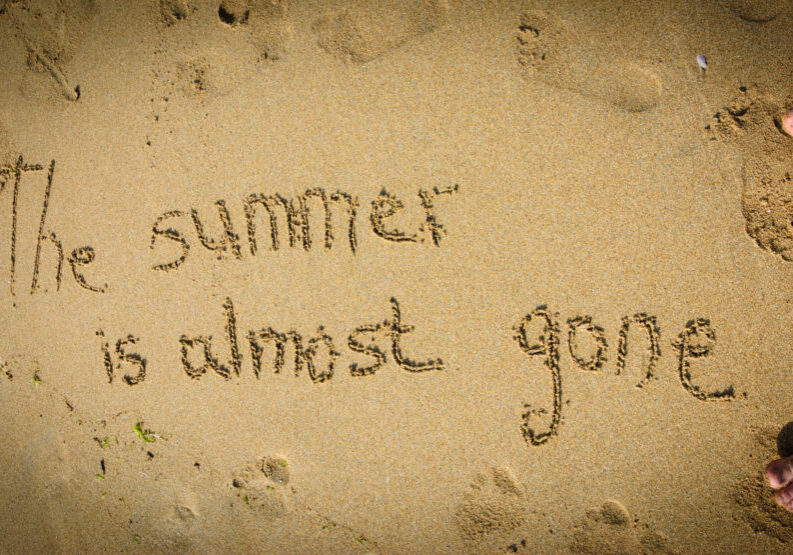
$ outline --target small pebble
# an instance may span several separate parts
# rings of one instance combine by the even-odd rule
[[[708,66],[706,57],[702,54],[697,54],[696,59],[697,63],[702,70],[706,70]]]

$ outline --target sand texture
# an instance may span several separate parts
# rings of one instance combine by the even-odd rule
[[[793,549],[793,515],[777,507],[761,473],[772,458],[793,453],[793,141],[781,123],[793,106],[793,1],[695,0],[475,0],[0,0],[0,435],[0,552],[82,553],[790,553]]]

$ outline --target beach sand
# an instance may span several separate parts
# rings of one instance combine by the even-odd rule
[[[791,552],[793,515],[777,507],[761,473],[770,460],[792,452],[793,142],[779,123],[793,104],[793,2],[733,0],[584,1],[320,0],[0,0],[0,435],[0,552],[447,552],[604,553]]]

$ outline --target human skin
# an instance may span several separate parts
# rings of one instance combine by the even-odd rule
[[[779,459],[772,462],[768,465],[765,472],[766,478],[771,486],[776,490],[775,495],[776,502],[789,511],[793,512],[793,456]]]
[[[793,110],[791,110],[782,117],[781,122],[781,126],[784,132],[793,137]]]

